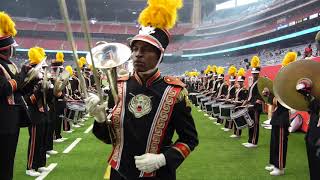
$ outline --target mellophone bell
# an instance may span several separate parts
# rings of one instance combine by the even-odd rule
[[[310,60],[302,60],[291,63],[286,67],[281,69],[277,75],[274,81],[274,86],[273,90],[275,96],[281,104],[283,106],[289,109],[293,109],[301,111],[308,111],[310,115],[309,127],[305,138],[306,144],[310,175],[310,180],[316,180],[320,179],[320,175],[319,171],[320,167],[320,120],[319,116],[320,106],[320,77],[318,74],[320,67],[320,63]]]

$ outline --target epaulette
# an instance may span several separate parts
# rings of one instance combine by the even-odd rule
[[[119,76],[118,81],[127,81],[129,79],[129,75],[126,76],[120,77]]]
[[[184,88],[185,87],[187,86],[178,78],[170,76],[166,76],[165,75],[164,80],[167,84],[180,86]]]

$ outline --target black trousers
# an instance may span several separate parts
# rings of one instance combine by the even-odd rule
[[[255,110],[249,110],[249,114],[251,118],[254,122],[254,123],[253,127],[249,128],[249,136],[248,143],[251,143],[256,145],[258,144],[259,136],[259,126],[260,112]]]
[[[47,136],[46,138],[47,132],[46,133],[47,128],[47,124],[42,122],[42,123],[37,124],[33,124],[28,128],[29,130],[29,134],[30,138],[29,139],[28,152],[27,157],[28,155],[27,168],[29,170],[33,169],[37,170],[40,167],[44,167],[46,164],[46,154],[47,148],[46,144]]]
[[[317,152],[320,147],[317,147],[310,143],[311,142],[306,141],[306,147],[308,159],[309,168],[310,180],[319,180],[320,178],[320,154],[318,154],[318,156],[315,155],[318,153],[320,153],[320,152]]]
[[[62,138],[61,133],[61,131],[63,119],[65,106],[64,106],[63,102],[58,102],[55,106],[55,126],[54,133],[55,139],[59,139]]]
[[[241,136],[242,132],[242,130],[241,129],[237,129],[235,124],[233,122],[234,134],[234,135]]]
[[[0,149],[0,179],[3,180],[12,180],[13,178],[13,173],[14,163],[16,151],[19,135],[19,131],[18,129],[17,133],[11,134],[0,134],[0,138],[4,141],[0,142],[2,143],[2,145]]]
[[[49,112],[49,116],[48,120],[47,129],[46,134],[47,132],[46,138],[47,136],[46,145],[46,150],[48,151],[53,150],[53,140],[55,125],[55,112],[50,110]]]
[[[287,125],[283,126],[278,126],[272,125],[271,135],[270,144],[270,152],[269,163],[273,165],[277,168],[280,169],[284,169],[286,165],[287,148],[288,142],[288,136],[289,134],[288,127]]]
[[[233,121],[225,120],[226,122],[225,121],[225,126],[224,127],[228,129],[232,129],[233,123]]]
[[[224,120],[219,118],[218,116],[217,119],[217,123],[223,124],[223,122]]]

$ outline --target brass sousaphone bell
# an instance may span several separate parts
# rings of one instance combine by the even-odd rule
[[[117,79],[117,67],[123,64],[127,61],[128,61],[131,55],[131,51],[129,47],[123,44],[119,43],[109,43],[105,42],[107,43],[102,43],[91,49],[92,53],[92,59],[90,53],[88,53],[86,57],[88,64],[92,65],[92,61],[94,61],[94,64],[97,69],[101,69],[106,75],[109,83],[110,89],[112,93],[115,103],[119,102],[118,101]]]
[[[296,89],[297,82],[303,78],[311,79],[312,85],[311,95],[315,96],[316,98],[320,98],[320,77],[318,73],[320,69],[320,63],[310,60],[301,60],[290,63],[288,66],[282,68],[278,73],[274,81],[273,91],[275,96],[281,104],[285,107],[289,109],[293,109],[301,111],[307,111],[309,103],[308,102],[303,95],[297,92]]]
[[[264,88],[268,88],[271,94],[274,94],[273,89],[273,81],[267,77],[260,77],[258,80],[257,84],[259,93],[263,99],[265,103],[266,102],[267,104],[268,100],[268,97],[263,96],[262,91],[263,93]]]

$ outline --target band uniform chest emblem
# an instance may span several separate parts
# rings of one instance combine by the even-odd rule
[[[15,75],[17,72],[17,70],[14,65],[10,64],[8,64],[8,67],[11,72],[11,73]]]
[[[130,100],[130,101],[128,106],[129,110],[135,117],[136,118],[140,118],[147,114],[149,114],[152,109],[151,98],[143,94],[139,94],[135,96]]]

